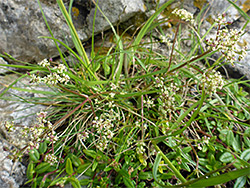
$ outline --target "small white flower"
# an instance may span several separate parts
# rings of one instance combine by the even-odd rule
[[[202,77],[201,82],[204,83],[205,87],[209,92],[210,95],[216,92],[217,89],[222,89],[224,85],[224,81],[220,73],[215,71],[214,69],[212,72],[212,74],[207,75],[205,72]]]
[[[42,60],[42,61],[37,64],[44,67],[46,67],[50,66],[50,64],[47,59],[46,59]]]
[[[111,83],[111,90],[115,90],[119,87],[113,83]]]
[[[192,14],[184,9],[174,9],[176,10],[172,11],[173,14],[181,18],[182,20],[187,21],[188,21],[192,24],[196,23],[195,22],[193,18],[193,14]]]
[[[109,93],[110,97],[113,98],[114,98],[115,94],[116,93]]]

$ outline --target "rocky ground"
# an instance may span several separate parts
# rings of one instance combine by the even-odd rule
[[[17,148],[22,148],[25,144],[25,140],[21,140],[19,135],[22,127],[32,125],[36,120],[35,114],[40,111],[46,108],[46,106],[38,105],[33,105],[29,103],[25,103],[21,98],[32,98],[38,95],[13,89],[6,90],[6,88],[12,84],[16,87],[21,88],[35,88],[29,84],[29,78],[25,78],[16,82],[18,75],[10,70],[2,68],[0,71],[0,93],[3,99],[0,99],[0,186],[8,188],[13,188],[20,187],[26,181],[25,174],[26,168],[24,164],[20,162],[11,160],[8,156]],[[0,53],[6,52],[18,59],[28,62],[38,62],[45,58],[58,56],[58,53],[52,41],[41,39],[37,39],[38,36],[50,36],[45,25],[38,5],[36,1],[21,1],[9,0],[0,4],[0,40],[1,44]],[[145,13],[150,14],[145,7],[153,7],[147,3],[154,2],[140,0],[136,1],[130,0],[123,1],[109,0],[107,1],[100,1],[100,6],[104,12],[108,16],[112,23],[122,23],[126,26],[133,22],[131,18],[136,15]],[[91,35],[94,6],[83,0],[77,0],[73,5],[75,12],[73,12],[73,18],[82,41],[87,41]],[[70,35],[65,22],[56,4],[41,0],[44,11],[49,23],[57,39],[70,41]],[[225,10],[230,5],[224,0],[211,1],[205,12],[203,28],[201,32],[204,34],[211,25],[211,21],[215,15]],[[248,53],[246,57],[240,64],[236,64],[235,67],[228,65],[224,71],[229,77],[238,78],[245,76],[245,79],[250,79],[250,54]],[[233,22],[230,28],[241,28],[246,22],[233,6],[227,12],[227,19]],[[200,9],[206,1],[188,0],[184,2],[183,7],[187,10],[196,15],[199,13]],[[108,23],[104,19],[99,12],[96,21],[96,34],[109,29]],[[13,122],[15,126],[19,127],[15,133],[10,134],[6,129],[6,122]],[[243,37],[242,42],[250,43],[250,26],[246,26],[246,33]],[[245,12],[249,13],[246,0],[237,1],[240,6]],[[155,50],[159,50],[163,53],[170,53],[164,46],[155,46]],[[6,61],[0,57],[0,64],[4,64],[13,63],[13,61]],[[171,7],[172,9],[181,5],[181,1],[176,1]],[[39,89],[48,90],[50,89],[40,85]],[[170,28],[166,32],[173,33]],[[104,44],[108,45],[108,41]],[[216,59],[216,55],[212,58]],[[96,43],[98,47],[98,41]],[[73,45],[71,41],[70,45]]]

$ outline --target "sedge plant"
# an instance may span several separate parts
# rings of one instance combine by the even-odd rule
[[[200,13],[195,20],[192,14],[183,9],[176,8],[159,21],[158,17],[165,8],[169,7],[174,0],[170,0],[156,10],[154,14],[142,25],[134,35],[131,43],[123,43],[123,35],[118,34],[112,24],[102,12],[97,2],[93,1],[99,11],[106,18],[112,29],[114,37],[114,45],[107,50],[105,55],[97,54],[93,48],[90,56],[88,56],[78,36],[70,15],[71,10],[67,10],[62,0],[57,0],[58,5],[70,29],[75,50],[55,38],[44,16],[45,21],[51,34],[48,38],[54,41],[58,48],[61,60],[56,62],[50,58],[43,60],[36,65],[7,65],[19,68],[26,68],[29,72],[20,78],[28,77],[33,84],[44,84],[53,89],[53,92],[47,92],[45,98],[33,99],[25,99],[29,102],[49,105],[47,111],[38,113],[38,124],[23,129],[24,136],[29,135],[30,141],[28,145],[17,153],[29,155],[29,164],[27,168],[27,183],[34,187],[44,187],[63,186],[70,182],[73,187],[194,187],[204,187],[216,185],[221,185],[238,187],[249,186],[250,134],[249,122],[250,118],[250,101],[247,94],[239,84],[243,84],[248,87],[247,81],[226,79],[216,70],[225,63],[235,64],[246,56],[246,48],[239,49],[235,46],[244,33],[243,29],[231,31],[226,28],[225,15],[219,16],[205,35],[200,36],[199,32],[202,25],[199,21],[204,9]],[[167,22],[176,23],[175,36],[172,40],[165,32],[161,25]],[[182,31],[184,27],[189,28],[191,34],[184,40],[189,40],[192,44],[188,52],[183,50],[183,40]],[[155,51],[150,46],[160,42],[165,48],[169,48],[169,53],[165,55]],[[222,55],[211,65],[208,61],[208,57],[218,52]],[[158,42],[143,43],[147,38],[157,38],[154,31],[160,35]],[[208,33],[213,29],[217,30],[216,38],[209,38]],[[6,129],[10,131],[15,130],[15,125],[6,122]],[[249,17],[234,4],[230,1],[245,18],[249,21]],[[60,45],[66,48],[70,56],[66,56],[60,49]],[[9,88],[16,89],[14,83],[6,88],[6,93]],[[207,66],[199,66],[201,61],[206,62]],[[29,92],[40,92],[26,89]]]

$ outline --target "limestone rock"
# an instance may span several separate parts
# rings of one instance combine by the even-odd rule
[[[7,188],[19,188],[25,181],[25,175],[26,167],[22,164],[19,162],[13,162],[10,158],[9,160],[8,156],[13,148],[13,146],[12,146],[6,142],[3,142],[1,138],[0,141],[0,187]]]
[[[40,105],[33,105],[29,103],[22,101],[22,99],[31,99],[40,95],[27,92],[24,92],[12,89],[9,89],[3,96],[3,98],[12,100],[4,100],[0,99],[0,187],[9,188],[17,188],[21,186],[26,180],[26,174],[25,176],[26,167],[19,162],[14,162],[8,157],[11,155],[15,148],[22,148],[28,143],[29,139],[25,140],[22,136],[21,133],[25,125],[26,126],[32,126],[36,121],[36,113],[40,112],[40,111],[45,109],[47,107]],[[14,82],[18,77],[17,75],[13,74],[8,74],[0,77],[0,94],[6,91],[6,86]],[[37,87],[29,85],[29,79],[22,79],[13,86],[16,87],[26,89],[36,89],[42,90],[41,86]],[[5,126],[7,122],[12,122],[15,126],[16,130],[12,132],[8,132]],[[48,88],[44,88],[44,90],[48,90]]]
[[[0,44],[1,42],[0,53],[7,53],[19,60],[30,62],[34,61],[38,62],[45,58],[53,57],[60,55],[59,54],[52,39],[38,38],[41,36],[51,36],[46,26],[40,9],[37,1],[16,0],[0,1]],[[124,21],[140,11],[144,11],[142,0],[100,0],[99,5],[105,14],[113,24],[117,23],[119,21]],[[45,16],[54,35],[54,37],[68,44],[72,49],[73,45],[68,27],[55,1],[48,1],[42,0],[41,3]],[[76,0],[73,5],[72,14],[72,18],[77,30],[79,36],[82,41],[84,41],[91,37],[92,25],[94,10],[93,5],[90,4],[88,0]],[[105,30],[109,28],[108,24],[103,18],[100,12],[97,16],[95,31],[97,33]],[[66,1],[65,5],[68,6],[67,1]]]
[[[187,0],[183,1],[181,0],[177,0],[171,5],[171,9],[175,9],[173,8],[178,7],[184,8],[195,15],[197,15],[204,6],[208,3],[210,4],[202,14],[203,22],[201,26],[201,35],[204,35],[211,26],[213,24],[214,20],[219,14],[226,13],[226,20],[233,23],[230,25],[226,26],[230,29],[240,29],[245,25],[246,21],[240,14],[237,9],[233,6],[226,0],[210,0],[212,1],[204,0]],[[230,64],[226,65],[226,70],[229,76],[233,78],[240,78],[245,75],[245,79],[250,79],[250,56],[249,51],[245,58],[241,62],[235,63],[235,67]],[[250,16],[250,8],[248,0],[239,0],[235,3],[245,12]],[[250,25],[248,24],[245,30],[245,33],[242,37],[241,43],[248,43],[247,48],[250,49]],[[214,28],[209,34],[208,38],[215,35],[216,31]],[[217,60],[220,55],[221,54],[217,53],[212,57]],[[167,2],[167,0],[160,0],[161,3]],[[221,69],[222,72],[225,72],[225,69]]]
[[[4,73],[8,72],[8,68],[6,67],[2,67],[4,68],[0,68],[0,74],[4,74]],[[7,65],[8,64],[1,56],[0,59],[0,64]]]

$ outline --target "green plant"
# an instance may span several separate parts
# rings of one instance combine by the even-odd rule
[[[38,114],[40,125],[36,126],[44,130],[39,132],[32,141],[30,145],[23,149],[29,153],[30,162],[27,169],[27,176],[32,187],[42,187],[63,186],[70,182],[74,188],[86,185],[90,187],[150,187],[211,186],[226,183],[236,179],[234,187],[241,187],[249,184],[249,178],[250,142],[249,137],[250,101],[246,92],[239,87],[240,83],[247,85],[244,81],[236,80],[226,80],[215,70],[226,60],[233,64],[237,60],[230,56],[235,44],[239,38],[229,38],[232,43],[223,44],[223,40],[218,40],[215,46],[214,40],[209,39],[205,42],[211,46],[207,49],[202,47],[208,32],[203,36],[199,36],[199,23],[197,29],[191,15],[182,9],[177,9],[165,16],[163,20],[155,20],[162,11],[174,1],[169,1],[159,8],[143,25],[131,44],[123,44],[123,35],[118,35],[110,22],[111,27],[114,34],[114,45],[103,55],[96,53],[93,49],[89,60],[78,37],[70,16],[61,0],[56,0],[68,24],[77,53],[65,44],[52,36],[48,37],[66,48],[74,60],[66,64],[66,58],[58,47],[62,62],[55,62],[51,59],[42,61],[37,65],[22,66],[12,65],[34,70],[24,76],[30,76],[32,82],[48,84],[55,91],[49,93],[49,97],[44,98],[42,103],[55,106],[48,110],[48,114],[44,113]],[[143,44],[143,39],[154,35],[153,31],[157,28],[160,32],[162,41],[172,45],[171,53],[166,56],[160,54]],[[172,21],[177,23],[174,41],[167,40],[160,24]],[[217,51],[222,51],[222,56],[213,65],[206,68],[200,67],[195,63],[206,59]],[[181,37],[182,25],[188,25],[191,21],[190,38]],[[188,52],[182,51],[182,40],[190,40],[193,45]],[[220,36],[220,26],[224,24],[220,18],[209,30],[216,26]],[[238,51],[240,55],[245,56],[245,49]],[[240,35],[241,31],[234,31]],[[38,102],[25,99],[30,102]],[[11,125],[6,127],[10,130]],[[32,130],[30,135],[36,131]],[[224,34],[228,33],[227,29]]]

